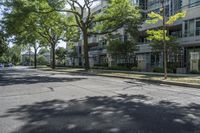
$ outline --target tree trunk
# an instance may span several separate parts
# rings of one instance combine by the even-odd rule
[[[55,69],[55,45],[53,43],[51,47],[52,51],[52,64],[51,65],[52,69]]]
[[[31,52],[30,54],[31,50],[30,45],[29,46],[29,66],[31,66]]]
[[[166,41],[166,34],[168,34],[164,31],[166,31],[166,27],[165,18],[166,20],[165,13],[165,9],[164,0],[162,1],[163,15],[163,38],[164,52],[163,50],[164,54],[163,57],[164,55],[164,79],[167,79],[167,56]]]
[[[84,66],[86,70],[90,69],[89,57],[88,50],[88,38],[87,29],[83,29],[83,33],[84,45],[84,53],[85,65]]]
[[[37,48],[34,48],[34,68],[37,68]]]

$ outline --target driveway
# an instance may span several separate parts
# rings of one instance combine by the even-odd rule
[[[93,76],[65,73],[42,71],[30,69],[23,67],[17,67],[6,70],[0,70],[0,133],[200,133],[200,89],[174,86],[159,84],[153,84],[146,82],[142,82],[134,80],[113,78]]]

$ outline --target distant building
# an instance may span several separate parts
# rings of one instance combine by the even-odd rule
[[[28,66],[29,65],[33,65],[34,61],[33,63],[34,59],[34,52],[30,51],[31,52],[28,51],[26,52],[23,54],[22,53],[21,59],[22,65]]]
[[[47,63],[50,64],[51,62],[51,57],[50,52],[47,52],[42,54],[45,58]]]

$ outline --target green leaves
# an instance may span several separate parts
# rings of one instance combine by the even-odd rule
[[[126,55],[131,53],[136,50],[136,45],[130,41],[127,41],[123,42],[119,40],[110,40],[109,44],[107,48],[108,52],[114,55]]]
[[[164,39],[164,37],[163,30],[147,30],[147,34],[149,35],[147,39],[151,41],[157,40],[155,41],[163,41]],[[165,30],[165,36],[166,41],[169,41],[170,39],[166,34],[167,34],[167,30]]]
[[[136,25],[136,22],[139,22],[141,18],[141,15],[139,9],[135,6],[131,4],[129,0],[110,0],[108,7],[106,8],[104,12],[95,16],[95,22],[97,22],[93,30],[95,32],[111,32],[116,30],[126,25],[128,21],[129,22],[134,22]]]
[[[0,33],[0,56],[2,56],[6,51],[8,47],[5,41],[5,39],[2,33]]]
[[[163,26],[159,29],[155,29],[147,30],[146,32],[148,35],[147,39],[149,40],[158,43],[156,42],[170,41],[171,39],[172,38],[168,35],[167,30],[164,31],[163,27],[167,27],[167,26],[172,24],[178,20],[184,18],[186,16],[186,12],[180,12],[174,15],[169,17],[167,21],[166,24],[167,25],[161,25]],[[164,16],[161,16],[160,14],[153,12],[149,13],[148,15],[150,18],[150,20],[147,20],[146,23],[149,24],[156,24],[160,21],[165,21],[167,20],[164,20]]]
[[[155,24],[159,22],[159,21],[163,21],[163,16],[160,15],[160,14],[153,12],[152,12],[148,14],[148,16],[150,19],[145,21],[147,22],[145,23],[150,24]]]
[[[150,19],[145,21],[147,22],[145,23],[150,24],[156,24],[160,21],[163,21],[163,16],[160,15],[160,14],[153,12],[152,12],[148,14],[148,16]],[[185,17],[186,16],[186,12],[184,11],[185,12],[180,12],[172,16],[170,16],[166,23],[167,25],[171,25],[172,24],[176,21]]]
[[[165,23],[169,25],[170,25],[174,23],[176,21],[185,17],[186,16],[186,12],[184,11],[185,12],[180,12],[174,15],[169,17],[169,20]]]

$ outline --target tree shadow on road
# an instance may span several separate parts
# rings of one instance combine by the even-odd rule
[[[0,117],[13,117],[20,121],[25,122],[25,125],[12,133],[200,133],[200,105],[196,104],[192,104],[185,107],[179,105],[168,101],[161,101],[157,104],[153,104],[149,103],[149,97],[142,95],[116,95],[118,96],[107,97],[105,96],[87,97],[80,99],[74,99],[69,101],[55,100],[39,102],[31,105],[24,105],[17,108],[12,108],[7,111],[6,115]]]
[[[23,77],[5,77],[1,78],[0,82],[0,86],[7,86],[11,85],[24,84],[29,84],[44,83],[48,83],[55,82],[53,83],[59,82],[57,83],[68,82],[69,82],[77,81],[82,80],[87,78],[73,77],[59,77],[43,76],[25,76]]]

